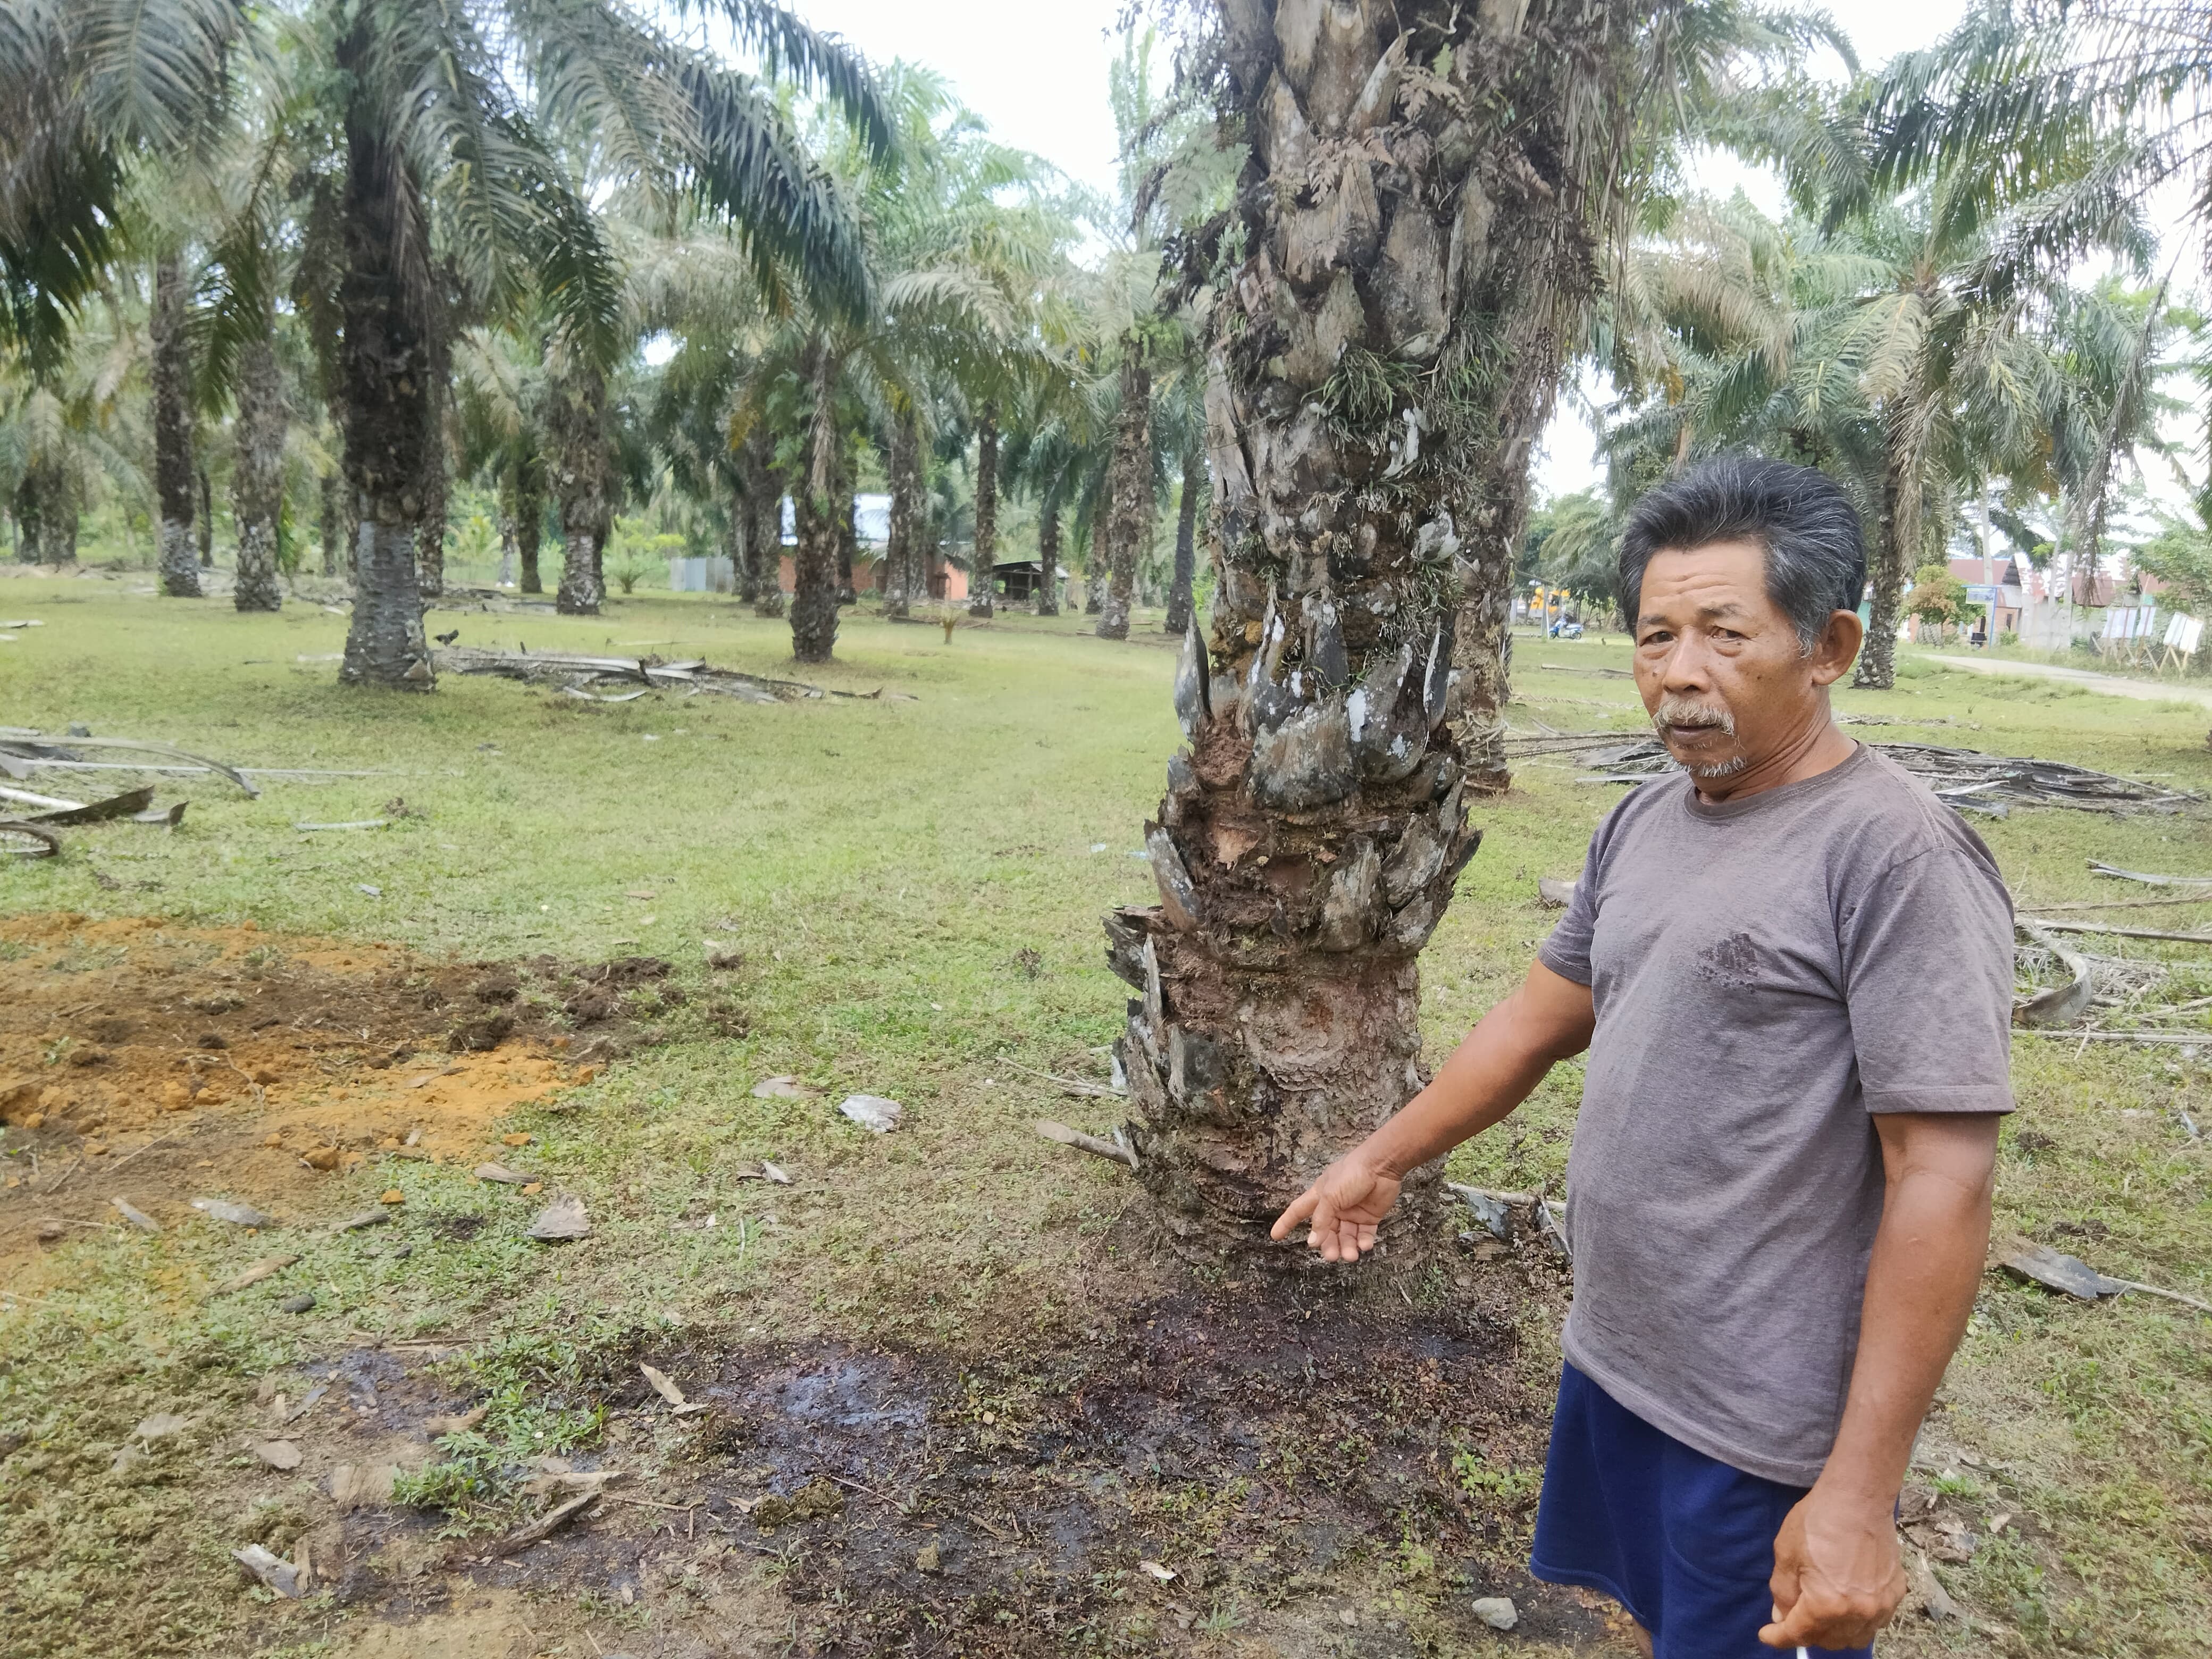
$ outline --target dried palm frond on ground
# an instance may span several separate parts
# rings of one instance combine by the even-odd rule
[[[1881,752],[1928,783],[1938,798],[1954,807],[2003,816],[2010,805],[2067,806],[2086,811],[2174,812],[2203,799],[2191,792],[2038,757],[1994,756],[1974,750],[1911,743],[1879,744]],[[1679,769],[1656,738],[1642,738],[1614,747],[1604,747],[1595,740],[1613,734],[1585,734],[1591,741],[1586,762],[1593,769],[1583,782],[1635,782]]]
[[[611,682],[644,689],[672,690],[689,696],[703,690],[757,703],[879,695],[855,693],[714,667],[697,659],[674,661],[557,653],[503,652],[465,647],[437,650],[433,659],[437,671],[463,674],[489,674],[529,681],[561,681],[563,690],[591,701],[625,701],[622,696],[602,696],[586,689],[596,684]]]

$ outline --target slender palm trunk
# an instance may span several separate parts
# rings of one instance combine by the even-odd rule
[[[195,456],[194,472],[197,502],[195,532],[198,564],[202,569],[213,568],[214,514],[210,478],[204,460]]]
[[[763,435],[757,431],[750,434],[735,455],[736,493],[731,509],[738,523],[743,547],[743,558],[736,571],[738,597],[742,603],[757,604],[765,568],[769,580],[775,580],[770,549],[761,538],[757,497],[768,489],[766,465],[759,453]]]
[[[969,597],[969,616],[989,619],[994,611],[997,514],[998,507],[997,468],[1000,434],[996,403],[986,402],[978,422],[978,458],[975,475],[974,580]]]
[[[1124,341],[1120,380],[1120,398],[1112,454],[1109,464],[1106,544],[1108,587],[1095,633],[1101,638],[1124,640],[1127,637],[1137,557],[1146,538],[1152,503],[1152,472],[1150,440],[1151,375],[1133,334]]]
[[[1917,492],[1911,489],[1895,445],[1886,449],[1880,525],[1872,563],[1868,629],[1852,682],[1855,689],[1893,689],[1895,647],[1900,618],[1904,582],[1911,565],[1917,525],[1908,523],[1908,516],[1917,520]]]
[[[1164,631],[1173,635],[1185,632],[1190,621],[1194,579],[1196,510],[1198,496],[1206,483],[1202,451],[1194,447],[1184,455],[1176,526],[1173,575],[1164,621]]]
[[[495,587],[505,589],[513,586],[516,575],[517,556],[515,520],[510,507],[503,505],[498,514],[497,528],[500,549],[500,556],[495,583]]]
[[[349,112],[346,130],[348,167],[341,210],[343,262],[338,298],[343,328],[339,369],[347,480],[353,497],[355,598],[340,678],[343,682],[428,691],[434,684],[416,580],[416,547],[427,434],[428,359],[417,306],[409,296],[398,258],[406,237],[399,211],[412,187],[406,159],[371,112]],[[370,47],[368,22],[358,21],[340,37],[337,58],[340,72],[358,75],[365,69]]]
[[[61,566],[75,562],[81,509],[77,483],[67,461],[58,455],[43,452],[33,456],[27,466],[15,500],[21,529],[18,553],[20,562]]]
[[[782,586],[783,531],[782,506],[785,490],[783,474],[774,468],[763,468],[761,489],[751,503],[751,526],[761,551],[756,556],[761,584],[754,604],[755,614],[769,619],[784,617],[787,603]]]
[[[1039,584],[1035,599],[1035,611],[1038,616],[1052,616],[1059,614],[1058,587],[1058,565],[1060,545],[1060,506],[1056,498],[1048,494],[1041,506],[1038,537],[1039,566]]]
[[[158,514],[157,556],[161,592],[170,596],[198,597],[202,592],[194,541],[195,479],[191,451],[191,362],[185,329],[189,298],[179,259],[172,254],[156,261],[153,302],[149,317],[155,485]]]
[[[1244,249],[1212,309],[1206,404],[1216,586],[1211,629],[1190,626],[1175,696],[1188,746],[1169,763],[1168,792],[1146,838],[1162,903],[1109,915],[1111,964],[1140,994],[1117,1049],[1130,1081],[1139,1171],[1172,1237],[1193,1254],[1297,1260],[1266,1240],[1272,1218],[1334,1158],[1400,1108],[1421,1085],[1418,959],[1480,838],[1465,819],[1469,788],[1504,780],[1496,735],[1504,697],[1504,622],[1527,492],[1526,459],[1565,362],[1564,329],[1597,280],[1583,204],[1561,159],[1586,140],[1567,124],[1632,95],[1632,21],[1600,4],[1570,11],[1496,6],[1220,3],[1224,65],[1264,179],[1239,193]],[[1434,1167],[1412,1176],[1383,1239],[1400,1255],[1427,1249],[1437,1185]],[[1115,479],[1117,520],[1131,479]]]
[[[320,479],[319,532],[322,575],[327,578],[337,574],[340,548],[345,542],[342,525],[342,501],[345,489],[342,472],[335,471],[325,473]]]
[[[434,325],[428,415],[429,427],[425,443],[424,505],[417,539],[418,587],[425,599],[441,598],[445,591],[445,546],[450,498],[450,472],[444,413],[450,390],[447,351],[442,343],[444,325],[441,319]]]
[[[748,562],[740,597],[753,604],[757,616],[771,617],[781,615],[781,482],[773,465],[774,444],[765,428],[755,428],[739,452],[738,461],[744,492],[742,508],[744,517]]]
[[[575,358],[552,390],[549,407],[556,448],[556,491],[560,507],[563,547],[562,572],[556,595],[556,611],[566,615],[599,615],[605,590],[603,572],[604,543],[611,517],[604,378],[596,367]]]
[[[540,595],[544,592],[540,562],[544,513],[544,477],[538,461],[533,457],[518,464],[515,473],[516,503],[514,519],[519,567],[519,592]]]
[[[836,470],[833,399],[840,367],[838,354],[825,342],[817,341],[811,349],[812,407],[804,463],[805,473],[794,491],[797,546],[794,560],[794,589],[789,610],[794,659],[802,663],[817,664],[831,660],[839,621],[836,576],[840,532],[833,495]]]
[[[748,493],[740,486],[730,504],[732,536],[732,569],[736,596],[741,604],[757,603],[761,586],[760,568],[765,550],[758,545],[754,529],[754,515]]]
[[[278,522],[283,503],[283,458],[288,415],[281,373],[272,341],[265,335],[255,338],[241,353],[237,403],[236,452],[232,480],[234,516],[238,539],[234,605],[239,611],[280,610],[282,599],[278,580]]]
[[[428,447],[429,465],[424,478],[425,507],[418,532],[416,550],[419,590],[427,600],[442,597],[445,591],[445,544],[450,496],[450,477],[446,465],[443,444],[434,439]]]
[[[833,453],[830,508],[834,520],[836,541],[837,601],[840,605],[856,604],[858,599],[854,570],[858,550],[856,529],[854,518],[852,454],[846,441],[841,434],[836,441]]]
[[[909,615],[919,556],[920,519],[922,511],[919,426],[912,409],[902,410],[895,420],[888,466],[890,501],[884,564],[885,580],[884,610],[885,615],[902,618]]]

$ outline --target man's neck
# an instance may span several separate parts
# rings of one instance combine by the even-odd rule
[[[1698,798],[1707,804],[1741,799],[1830,771],[1850,758],[1857,745],[1837,726],[1825,696],[1814,714],[1785,744],[1728,777],[1698,780]]]

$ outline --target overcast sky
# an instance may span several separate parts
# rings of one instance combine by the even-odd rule
[[[948,76],[959,94],[1003,141],[1034,152],[1078,179],[1109,192],[1114,189],[1115,136],[1107,98],[1108,65],[1119,49],[1113,27],[1125,0],[795,0],[796,9],[817,27],[840,33],[878,62],[900,58],[932,66]],[[1839,11],[1863,65],[1875,68],[1898,53],[1932,44],[1963,15],[1966,0],[1860,0]],[[1598,482],[1592,431],[1576,410],[1563,407],[1537,462],[1537,479],[1547,494],[1561,493]],[[1723,193],[1741,183],[1763,210],[1778,214],[1783,200],[1777,183],[1723,155],[1704,161],[1696,180],[1705,189]]]

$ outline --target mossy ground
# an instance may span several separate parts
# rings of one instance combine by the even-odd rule
[[[1100,913],[1151,893],[1137,848],[1177,736],[1167,700],[1173,653],[1152,617],[1121,647],[1089,639],[1083,619],[1012,617],[954,634],[849,614],[825,686],[903,694],[763,707],[666,695],[599,706],[499,680],[449,678],[428,698],[344,690],[334,680],[345,619],[309,605],[258,618],[87,580],[0,584],[0,611],[46,623],[0,647],[0,723],[159,737],[241,764],[368,771],[374,776],[270,781],[260,801],[201,776],[177,834],[125,823],[73,833],[66,858],[0,868],[0,913],[124,916],[406,948],[433,960],[666,957],[679,984],[732,1000],[735,1014],[713,1032],[675,1018],[594,1083],[517,1113],[536,1174],[586,1198],[597,1231],[582,1249],[549,1251],[520,1236],[521,1199],[471,1179],[466,1163],[367,1163],[324,1176],[321,1220],[404,1189],[403,1221],[353,1235],[290,1229],[316,1308],[279,1316],[276,1282],[208,1302],[200,1290],[272,1247],[194,1222],[154,1237],[104,1225],[36,1248],[40,1182],[1,1192],[0,1561],[10,1586],[0,1653],[376,1652],[397,1618],[419,1649],[487,1620],[479,1651],[799,1651],[827,1633],[860,1652],[890,1590],[821,1565],[836,1541],[745,1543],[700,1580],[696,1538],[643,1529],[747,1459],[638,1409],[637,1358],[671,1354],[741,1395],[767,1355],[932,1355],[928,1407],[951,1424],[972,1379],[1033,1428],[1066,1375],[1192,1304],[1246,1307],[1258,1293],[1163,1264],[1115,1168],[1037,1140],[1036,1116],[1107,1127],[1107,1103],[1060,1095],[1036,1073],[1102,1079],[1123,994],[1103,968]],[[1982,1541],[1941,1573],[1976,1627],[1908,1623],[1884,1651],[2196,1656],[2212,1640],[2212,1322],[2171,1302],[2064,1303],[1993,1274],[1923,1443],[1925,1482]],[[1223,1507],[1246,1453],[1181,1448],[1188,1469],[1139,1469],[1129,1510],[1157,1547],[1217,1562],[1200,1592],[1156,1584],[1127,1558],[1140,1534],[1115,1532],[1086,1569],[1082,1640],[1104,1651],[1481,1653],[1462,1604],[1515,1547],[1536,1439],[1437,1420],[1456,1510],[1415,1502],[1350,1547],[1255,1563],[1252,1513]],[[405,1574],[280,1607],[242,1587],[227,1553],[258,1536],[279,1547],[329,1525],[327,1497],[241,1449],[264,1378],[291,1396],[365,1352],[401,1357],[406,1380],[349,1407],[355,1441],[396,1431],[401,1409],[488,1403],[453,1480],[485,1474],[477,1537],[520,1512],[500,1483],[523,1455],[562,1450],[647,1469],[629,1559],[683,1557],[672,1571],[462,1574],[441,1601]],[[2071,1249],[2106,1271],[2212,1297],[2208,1155],[2172,1108],[2211,1127],[2203,1053],[2021,1038],[2001,1175],[1999,1224]],[[1479,809],[1486,837],[1425,962],[1425,1021],[1438,1054],[1518,976],[1549,924],[1534,879],[1576,872],[1589,830],[1619,792],[1530,762],[1511,795]],[[1844,710],[1942,725],[1861,732],[2069,759],[2212,792],[2203,710],[1941,672],[1908,652],[1897,692],[1842,696]],[[534,613],[434,612],[463,642],[656,653],[788,675],[788,632],[723,600],[638,595],[590,623]],[[1978,823],[2024,901],[2133,898],[2085,866],[2212,872],[2206,817],[2124,817],[2039,808]],[[1540,1414],[1561,1295],[1535,1250],[1445,1265],[1389,1300],[1501,1309],[1474,1371]],[[1516,714],[1572,731],[1639,725],[1620,641],[1517,642]],[[1457,1177],[1515,1188],[1559,1182],[1579,1079],[1564,1066],[1515,1119],[1454,1159]],[[1387,1399],[1335,1377],[1343,1421],[1270,1420],[1268,1445],[1332,1476],[1389,1442]],[[353,1525],[417,1565],[448,1547],[404,1512]],[[831,1109],[854,1090],[903,1101],[901,1132],[867,1137]],[[141,1419],[167,1410],[195,1421],[112,1468]],[[2212,923],[2211,904],[2096,914],[2180,928]],[[397,798],[410,811],[381,831],[301,834],[291,825],[377,817]],[[1511,1651],[1599,1651],[1595,1614],[1585,1636],[1510,1641]],[[706,939],[736,941],[744,965],[711,975]],[[91,777],[40,773],[35,788],[96,793]],[[769,1074],[800,1079],[797,1098],[751,1094]],[[795,1176],[788,1188],[746,1179],[765,1157]],[[2187,959],[2202,946],[2105,947]]]

